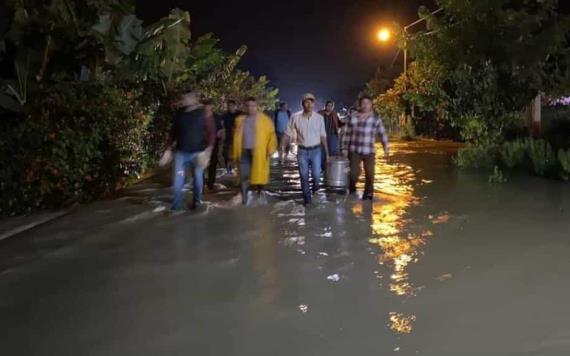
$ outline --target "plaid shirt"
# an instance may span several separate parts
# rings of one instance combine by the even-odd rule
[[[375,142],[376,135],[379,135],[385,150],[388,151],[388,137],[385,128],[381,119],[375,117],[374,114],[365,119],[361,119],[357,113],[351,117],[347,123],[346,130],[342,142],[342,149],[351,152],[363,155],[374,154],[375,152]]]

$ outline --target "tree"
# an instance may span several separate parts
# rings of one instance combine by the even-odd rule
[[[420,9],[420,16],[427,20],[428,29],[415,34],[408,39],[412,57],[416,59],[416,66],[412,65],[409,78],[397,80],[391,94],[402,93],[402,82],[406,83],[399,103],[410,104],[414,107],[432,109],[436,106],[441,116],[443,108],[450,123],[461,130],[464,139],[474,142],[501,141],[505,131],[520,124],[522,109],[540,92],[554,92],[567,85],[570,77],[570,60],[567,36],[570,30],[570,19],[557,11],[558,0],[438,0],[438,5],[444,10],[436,15],[432,15],[424,9]]]

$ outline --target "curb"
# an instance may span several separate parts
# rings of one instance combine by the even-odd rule
[[[14,236],[30,230],[59,218],[63,216],[68,214],[72,209],[71,209],[45,214],[45,216],[40,217],[32,222],[28,223],[24,223],[6,231],[0,231],[0,241],[10,238]]]

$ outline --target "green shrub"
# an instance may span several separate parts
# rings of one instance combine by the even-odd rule
[[[413,120],[407,120],[406,124],[402,126],[402,131],[400,137],[401,139],[410,141],[415,139],[416,137],[416,133],[415,124],[411,121]]]
[[[2,118],[0,125],[0,159],[5,162],[0,169],[0,216],[21,214],[38,209],[59,207],[73,201],[84,202],[113,193],[130,179],[138,177],[146,166],[144,145],[151,114],[136,101],[140,93],[134,90],[127,90],[101,83],[73,82],[59,84],[41,89],[41,93],[28,108],[26,116]]]
[[[556,157],[554,152],[551,146],[547,141],[540,139],[531,139],[527,139],[528,148],[527,152],[530,159],[532,163],[533,172],[538,175],[543,176],[551,170],[556,164]]]
[[[460,150],[457,155],[454,159],[456,165],[461,168],[489,168],[493,167],[496,161],[497,155],[497,146],[491,145],[473,145],[471,144]]]
[[[507,142],[503,143],[499,151],[500,157],[503,164],[510,169],[522,166],[524,162],[525,158],[528,148],[528,140],[514,140],[516,141]]]
[[[567,179],[569,174],[570,176],[570,149],[568,150],[564,150],[560,149],[558,152],[558,160],[565,176]]]

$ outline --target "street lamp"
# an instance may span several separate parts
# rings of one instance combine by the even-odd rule
[[[409,29],[427,20],[425,16],[408,25],[403,27],[403,44],[404,66],[404,91],[408,90],[407,89],[407,78],[408,56],[408,41]],[[391,37],[391,32],[387,28],[383,28],[378,32],[377,36],[380,42],[387,42]],[[433,16],[444,10],[443,7],[431,12],[430,16]],[[405,110],[401,117],[401,123],[406,123],[407,119]],[[392,64],[393,67],[399,55],[401,48],[396,55]],[[427,35],[431,35],[437,31],[427,32]]]
[[[403,37],[404,71],[404,75],[408,74],[407,73],[408,61],[408,37],[409,33],[408,30],[413,27],[427,20],[424,17],[408,25],[403,27]],[[389,41],[392,36],[391,31],[387,28],[383,28],[378,31],[377,36],[379,41],[384,43]],[[432,16],[437,14],[443,10],[443,8],[439,8],[430,14]],[[396,61],[398,55],[396,55],[394,62]],[[432,34],[433,32],[427,33]],[[398,50],[398,54],[400,53]]]
[[[379,41],[383,42],[387,42],[389,41],[391,37],[391,33],[389,29],[387,28],[383,28],[381,29],[380,29],[377,35]]]

